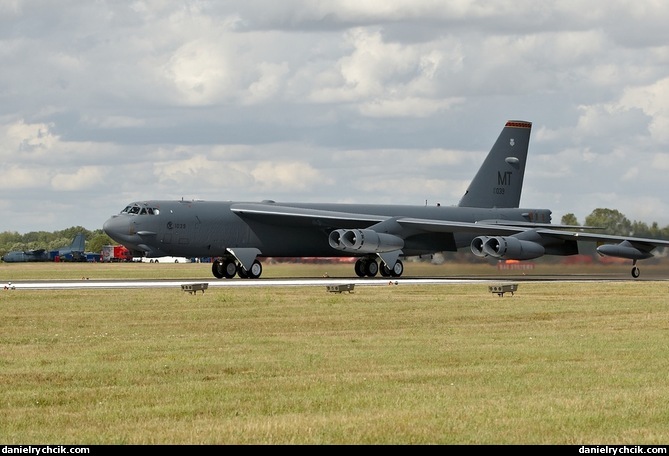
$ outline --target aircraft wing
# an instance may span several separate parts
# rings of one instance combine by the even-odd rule
[[[507,220],[491,220],[475,223],[403,217],[392,217],[380,215],[343,212],[295,207],[270,203],[236,203],[231,206],[231,211],[246,219],[253,219],[265,223],[270,223],[294,226],[303,225],[337,228],[358,227],[367,227],[384,221],[395,220],[401,225],[416,231],[449,233],[460,232],[467,232],[475,234],[490,234],[494,235],[513,234],[523,230],[523,228],[549,227],[553,228],[557,225],[525,222],[511,222]],[[575,229],[581,227],[573,226],[566,226]]]
[[[430,232],[442,232],[446,233],[457,232],[465,232],[488,236],[507,236],[530,231],[545,239],[557,239],[565,241],[583,241],[601,244],[627,241],[636,247],[648,252],[657,247],[669,247],[669,241],[660,239],[644,238],[638,238],[630,236],[616,235],[609,235],[601,233],[594,233],[583,231],[574,231],[578,229],[598,229],[594,227],[584,227],[568,225],[557,225],[527,222],[503,221],[487,221],[471,223],[409,218],[400,218],[396,221],[403,226],[408,226]]]
[[[463,222],[404,217],[393,217],[378,215],[342,212],[295,207],[270,203],[236,203],[231,206],[231,211],[246,219],[253,219],[261,222],[296,226],[300,225],[319,226],[335,228],[360,227],[368,227],[392,219],[402,226],[408,228],[413,232],[420,231],[438,233],[449,233],[464,232],[481,235],[512,235],[528,229],[538,228],[563,229],[571,229],[594,228],[568,225],[559,225],[507,220],[488,220],[476,222]]]
[[[604,234],[587,232],[581,229],[597,229],[593,227],[587,227],[504,220],[488,220],[476,222],[464,222],[406,217],[392,217],[380,215],[341,212],[295,207],[271,203],[236,203],[231,206],[231,210],[243,218],[252,219],[262,222],[296,226],[320,226],[333,229],[350,228],[369,228],[373,230],[376,225],[387,227],[391,224],[399,225],[400,230],[393,230],[395,235],[401,237],[419,232],[430,233],[467,233],[478,236],[522,236],[530,231],[535,243],[548,244],[554,240],[570,242],[582,241],[600,244],[629,243],[625,245],[606,247],[599,252],[615,256],[628,246],[642,253],[633,252],[629,255],[644,256],[657,247],[669,247],[669,241],[656,239]]]
[[[236,203],[231,206],[231,211],[246,219],[253,219],[261,222],[295,226],[304,225],[343,228],[354,226],[369,226],[391,218],[386,216],[340,212],[278,205],[271,203]]]
[[[507,220],[486,220],[475,222],[463,222],[444,220],[403,217],[392,217],[380,215],[342,212],[295,207],[271,203],[236,203],[231,206],[231,211],[246,219],[252,219],[266,223],[293,225],[320,225],[325,227],[344,228],[348,226],[367,227],[386,221],[393,220],[401,226],[414,232],[418,231],[438,233],[467,233],[492,236],[517,234],[524,231],[533,230],[543,236],[548,236],[566,240],[579,240],[595,242],[612,242],[633,239],[629,237],[582,232],[575,230],[590,229],[597,229],[596,227],[569,225],[563,225]],[[639,239],[639,242],[652,243],[658,246],[669,246],[669,241],[649,239]],[[563,231],[569,228],[573,231]]]
[[[528,224],[524,222],[519,222],[515,225],[516,222],[505,221],[505,224],[499,223],[495,221],[473,222],[463,222],[400,217],[396,219],[397,223],[403,227],[426,232],[445,233],[469,233],[479,235],[512,235],[537,226],[544,226],[547,224]]]
[[[650,248],[650,250],[657,247],[669,247],[669,240],[646,238],[639,238],[630,236],[601,234],[597,233],[564,231],[551,229],[540,229],[536,230],[540,235],[565,240],[594,242],[600,244],[626,241],[636,246]]]
[[[506,222],[507,224],[495,223],[458,223],[447,221],[400,218],[396,222],[406,229],[410,226],[416,229],[446,233],[466,232],[477,234],[471,244],[471,251],[477,256],[484,257],[488,256],[502,260],[526,260],[539,257],[545,254],[566,255],[579,253],[578,242],[588,242],[597,244],[596,251],[601,255],[630,259],[633,260],[632,276],[637,279],[640,270],[636,267],[636,261],[653,257],[652,251],[658,247],[669,248],[669,240],[656,239],[617,235],[612,235],[582,231],[566,230],[564,228],[578,228],[565,225],[535,224],[527,223]]]

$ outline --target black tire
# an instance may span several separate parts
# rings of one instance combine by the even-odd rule
[[[403,265],[402,261],[398,260],[397,260],[390,274],[394,277],[399,277],[402,275],[403,271]]]
[[[392,273],[392,272],[385,263],[382,263],[380,266],[380,272],[383,277],[390,277]]]
[[[368,260],[365,265],[365,271],[367,276],[370,277],[374,277],[378,274],[379,270],[379,266],[377,262],[374,260]]]
[[[251,267],[251,268],[248,272],[248,274],[249,278],[256,279],[260,277],[262,273],[262,264],[257,260],[255,260]]]
[[[223,265],[220,260],[215,260],[212,264],[212,273],[214,277],[218,279],[222,279],[224,276],[224,270]]]
[[[240,263],[237,267],[237,275],[241,278],[245,279],[249,277],[248,274],[248,272]]]
[[[360,259],[356,261],[354,268],[356,275],[361,278],[365,276],[365,270],[364,263],[362,259]]]
[[[224,277],[230,279],[234,277],[236,275],[237,271],[237,267],[234,261],[230,260],[225,260],[223,263],[223,269],[222,273]]]

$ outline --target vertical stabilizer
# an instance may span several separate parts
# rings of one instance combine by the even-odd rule
[[[82,234],[77,234],[73,240],[73,241],[69,248],[70,252],[84,252],[85,248],[85,236]]]
[[[492,148],[457,206],[466,207],[491,208],[519,208],[531,129],[531,122],[509,120],[506,124]]]

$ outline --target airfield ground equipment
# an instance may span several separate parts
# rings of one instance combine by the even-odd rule
[[[328,292],[339,293],[345,292],[353,293],[355,284],[337,284],[335,285],[327,285],[327,290]]]
[[[202,291],[203,295],[205,291],[208,287],[208,283],[204,282],[206,283],[200,283],[182,284],[181,287],[184,292],[187,292],[191,294],[196,294],[198,290],[199,291]]]
[[[497,293],[501,298],[505,293],[510,292],[513,297],[514,292],[517,291],[518,285],[517,283],[509,283],[507,284],[502,284],[490,285],[488,288],[490,293]]]

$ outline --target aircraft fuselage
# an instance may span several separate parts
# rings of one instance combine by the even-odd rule
[[[35,253],[19,251],[14,251],[8,253],[2,257],[3,261],[8,263],[13,262],[42,262],[49,261],[49,257],[46,252],[40,253]]]
[[[151,214],[122,212],[106,221],[103,228],[114,240],[137,252],[144,252],[147,257],[172,256],[201,257],[214,257],[226,255],[229,248],[258,248],[263,256],[292,257],[325,256],[356,256],[350,253],[334,249],[328,244],[328,235],[333,229],[366,228],[378,221],[351,221],[307,218],[300,220],[276,214],[273,218],[246,216],[242,218],[230,208],[241,203],[208,201],[146,201],[133,204],[141,208],[152,208]],[[463,222],[475,222],[481,220],[492,220],[527,221],[527,213],[541,214],[550,223],[550,210],[466,208],[460,207],[345,204],[276,203],[281,206],[312,211],[361,214],[376,216],[379,220],[390,217],[402,217]],[[418,231],[405,237],[404,256],[427,254],[443,251],[452,251],[469,245],[474,236],[470,233],[439,233]]]

